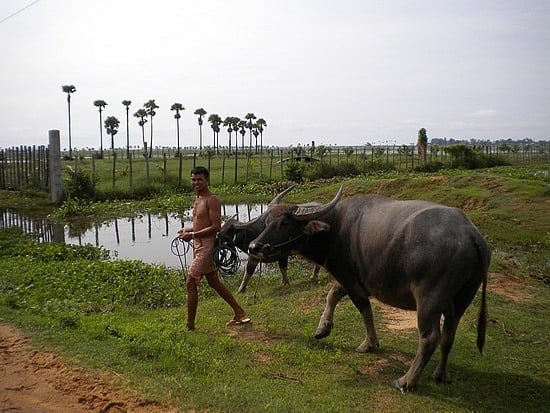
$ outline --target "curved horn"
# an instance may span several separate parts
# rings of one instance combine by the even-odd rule
[[[334,208],[341,196],[343,191],[343,185],[341,185],[337,193],[333,199],[329,203],[325,204],[310,206],[298,206],[292,215],[298,220],[306,220],[315,219]]]
[[[268,209],[272,207],[277,204],[279,204],[282,198],[296,186],[294,185],[291,186],[280,193],[274,198],[269,203],[267,207]]]

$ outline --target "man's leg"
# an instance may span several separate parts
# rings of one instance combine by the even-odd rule
[[[246,315],[245,311],[238,303],[231,292],[226,286],[218,277],[217,270],[206,275],[207,280],[209,285],[230,305],[234,312],[234,316],[233,320],[239,322],[245,319]]]
[[[187,292],[187,330],[191,331],[195,329],[195,320],[198,303],[198,287],[197,289],[198,281],[194,277],[188,276],[186,284]]]

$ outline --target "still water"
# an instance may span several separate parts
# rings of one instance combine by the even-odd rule
[[[192,211],[185,211],[178,219],[178,214],[146,214],[133,218],[120,218],[98,224],[88,224],[81,222],[62,225],[49,222],[45,217],[40,218],[24,216],[14,211],[0,210],[0,228],[19,227],[26,233],[35,233],[40,242],[48,242],[55,241],[69,244],[82,245],[90,244],[110,250],[112,255],[120,259],[135,260],[177,268],[181,265],[178,257],[172,252],[171,243],[177,236],[177,231],[184,226],[192,225]],[[246,205],[222,205],[222,215],[224,219],[237,214],[240,221],[245,222],[260,215],[266,209],[266,205]],[[192,258],[189,251],[186,262],[190,263]]]

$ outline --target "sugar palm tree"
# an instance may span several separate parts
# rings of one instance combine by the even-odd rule
[[[232,128],[235,133],[235,147],[237,150],[238,146],[238,137],[237,132],[239,131],[239,127],[241,120],[239,117],[232,117],[231,120]]]
[[[114,116],[110,116],[105,119],[104,125],[107,133],[107,134],[111,135],[111,150],[114,151],[114,135],[118,134],[118,129],[120,124],[119,120],[115,117]]]
[[[185,108],[179,103],[173,103],[170,109],[171,110],[176,112],[174,116],[176,120],[177,128],[177,149],[179,155],[180,149],[180,133],[179,120],[181,117],[180,111],[185,110]]]
[[[159,108],[159,106],[154,103],[156,102],[152,99],[145,103],[144,104],[144,108],[146,109],[147,113],[147,114],[150,118],[150,130],[151,134],[150,137],[149,158],[153,157],[152,156],[153,144],[153,118],[156,114],[155,109]]]
[[[246,128],[248,128],[250,133],[249,148],[250,150],[252,147],[252,136],[253,122],[256,118],[256,116],[252,113],[246,113],[248,114],[244,117],[247,121]]]
[[[207,112],[202,108],[200,108],[195,110],[194,114],[200,116],[198,117],[199,131],[200,135],[199,144],[199,150],[202,150],[202,132],[203,116],[207,114]]]
[[[127,148],[127,159],[131,158],[130,157],[130,148],[129,129],[129,108],[131,104],[131,100],[123,100],[122,103],[125,106],[126,110],[126,128]]]
[[[259,118],[256,122],[257,128],[260,134],[260,151],[263,151],[263,130],[267,127],[267,123],[266,122],[263,118]]]
[[[221,117],[217,114],[211,114],[208,118],[208,122],[212,123],[211,124],[211,127],[213,131],[213,147],[216,151],[218,149],[219,139],[220,123],[221,125],[222,121]]]
[[[228,148],[230,153],[231,151],[231,133],[233,132],[232,125],[232,117],[228,116],[223,120],[223,125],[224,127],[228,127],[227,131],[228,131],[229,136],[228,143]]]
[[[71,128],[71,109],[70,111],[71,95],[72,93],[76,92],[76,87],[73,85],[63,85],[62,87],[62,91],[67,94],[68,119],[68,135],[69,153],[69,157],[72,158],[72,149]]]
[[[103,129],[102,120],[102,112],[106,105],[108,104],[103,100],[96,100],[93,102],[94,106],[98,107],[99,113],[99,119],[100,139],[100,158],[103,159],[103,146],[102,127]]]
[[[258,126],[255,122],[253,125],[252,134],[254,135],[255,139],[255,150],[257,153],[258,149],[258,134],[259,136]]]
[[[139,118],[138,125],[141,127],[142,131],[142,140],[144,153],[145,157],[147,153],[147,144],[145,139],[144,126],[147,121],[146,116],[147,116],[147,112],[145,109],[141,108],[134,113],[134,117],[135,117]]]
[[[247,121],[243,120],[239,120],[238,125],[239,132],[241,135],[241,139],[242,143],[241,148],[244,149],[244,137],[246,133],[247,123]]]

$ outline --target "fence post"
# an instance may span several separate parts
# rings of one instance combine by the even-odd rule
[[[49,130],[49,153],[50,175],[50,197],[52,202],[61,203],[63,199],[63,192],[61,170],[60,134],[59,130]]]

